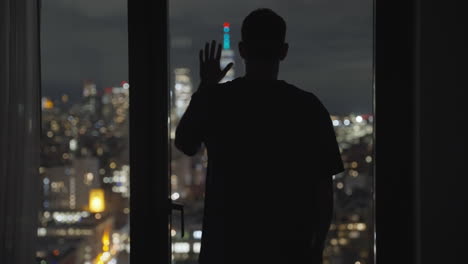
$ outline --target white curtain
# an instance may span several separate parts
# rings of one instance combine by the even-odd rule
[[[37,232],[38,207],[39,203],[39,173],[40,107],[40,72],[39,49],[39,0],[0,0],[0,262],[7,264],[28,264],[35,263],[35,240]]]

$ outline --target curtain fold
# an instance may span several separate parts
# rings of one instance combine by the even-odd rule
[[[0,0],[0,165],[0,262],[8,264],[26,264],[35,263],[35,240],[37,233],[37,226],[40,184],[39,186],[40,128],[40,79],[39,38],[39,0]]]

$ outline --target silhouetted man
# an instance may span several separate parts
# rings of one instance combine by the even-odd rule
[[[222,263],[321,263],[324,244],[331,220],[333,204],[332,176],[344,170],[329,114],[316,96],[278,79],[279,64],[287,55],[289,45],[285,42],[286,24],[282,18],[269,9],[258,9],[247,15],[242,26],[242,40],[239,44],[240,55],[244,59],[246,70],[245,76],[223,84],[217,84],[232,66],[220,69],[221,44],[217,46],[215,40],[200,51],[200,72],[201,82],[177,128],[175,146],[187,155],[195,155],[204,142],[208,153],[208,160],[202,242],[199,260],[201,264]]]

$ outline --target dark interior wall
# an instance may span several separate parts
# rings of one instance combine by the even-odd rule
[[[466,141],[468,134],[464,128],[468,125],[465,95],[467,70],[466,41],[466,15],[462,13],[461,2],[421,0],[407,1],[382,1],[376,0],[375,62],[376,168],[376,198],[377,264],[394,263],[466,263],[466,241],[468,237],[468,217],[464,216],[468,211],[468,197],[466,165],[468,154]]]
[[[420,1],[419,67],[420,119],[420,141],[421,145],[420,158],[421,163],[420,176],[420,210],[421,248],[422,254],[421,263],[458,263],[465,262],[467,257],[466,242],[468,238],[468,191],[466,183],[468,175],[465,167],[468,163],[467,138],[468,121],[466,108],[467,102],[466,96],[467,82],[467,58],[466,54],[467,42],[463,37],[467,37],[466,14],[462,14],[461,1]]]

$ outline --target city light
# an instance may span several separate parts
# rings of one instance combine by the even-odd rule
[[[48,98],[44,97],[42,99],[42,109],[46,109],[48,110],[53,108],[54,106],[54,105],[53,101]]]
[[[105,209],[104,189],[91,189],[89,193],[89,211],[93,213],[99,213],[104,211]]]
[[[110,247],[109,248],[110,244],[110,240],[109,231],[107,230],[105,231],[104,232],[102,238],[102,250],[105,252],[109,251]]]
[[[71,151],[75,151],[77,149],[78,145],[78,141],[75,140],[77,139],[72,138],[74,139],[70,139],[70,143],[68,145]]]
[[[223,43],[224,45],[224,49],[230,49],[230,35],[227,33],[224,34],[224,39]]]
[[[38,228],[37,231],[37,236],[42,237],[42,236],[46,236],[47,232],[46,228]]]
[[[171,199],[174,200],[176,200],[180,198],[180,194],[176,192],[175,192],[171,195]]]
[[[190,251],[190,244],[186,242],[177,242],[173,244],[173,251],[176,253],[189,253]]]
[[[76,223],[89,216],[89,212],[87,216],[85,213],[86,212],[59,212],[57,211],[52,214],[52,216],[53,220],[58,223],[64,223],[69,224]],[[47,212],[49,215],[51,214]],[[46,217],[45,212],[44,215]]]
[[[201,247],[201,243],[199,242],[195,242],[194,244],[193,242],[193,246],[192,248],[194,249],[192,249],[194,253],[200,253]]]
[[[365,223],[359,223],[356,225],[356,229],[360,231],[362,231],[366,230],[367,227]]]
[[[223,33],[224,31],[223,38],[223,48],[227,50],[230,49],[230,33],[229,35],[230,29],[230,24],[227,22],[226,21],[223,25]]]
[[[195,230],[193,233],[193,238],[196,239],[201,239],[202,237],[202,231],[200,230]]]

